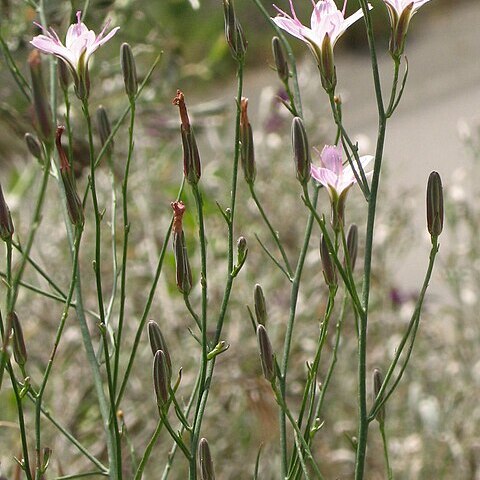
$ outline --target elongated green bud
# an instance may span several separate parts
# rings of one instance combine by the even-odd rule
[[[444,212],[443,197],[443,189],[440,175],[435,171],[430,174],[427,185],[426,203],[427,217],[427,227],[429,232],[432,237],[438,237],[443,229]]]
[[[261,323],[257,327],[257,337],[259,346],[261,363],[262,367],[263,373],[266,379],[271,382],[275,379],[276,375],[275,368],[275,363],[272,346],[269,339],[267,332],[265,328]]]
[[[173,104],[178,106],[181,120],[181,134],[183,150],[183,163],[184,175],[188,183],[192,185],[197,185],[201,175],[201,164],[200,157],[194,133],[190,123],[186,106],[184,94],[179,90],[177,90],[177,95],[173,100]]]
[[[66,127],[60,126],[57,129],[55,142],[60,161],[60,171],[62,180],[65,190],[68,214],[73,225],[80,226],[84,224],[84,214],[83,205],[77,192],[74,177],[72,173],[70,164],[61,142],[61,137]]]
[[[321,61],[319,65],[320,72],[322,85],[328,94],[333,93],[335,89],[337,81],[334,60],[333,46],[332,46],[329,34],[326,33],[323,40],[321,48]]]
[[[200,474],[201,480],[215,480],[215,476],[213,463],[209,446],[208,441],[204,438],[202,438],[199,443],[198,452],[200,467]]]
[[[161,408],[167,403],[169,396],[169,383],[168,370],[166,358],[165,354],[163,350],[157,350],[154,357],[153,368],[153,376],[154,388],[156,396],[157,401],[157,405]]]
[[[225,33],[226,40],[230,48],[233,58],[239,61],[243,60],[247,47],[247,42],[242,28],[237,19],[234,7],[234,0],[223,0],[224,13]]]
[[[60,86],[65,95],[67,93],[72,80],[72,78],[67,65],[62,59],[58,59],[57,70],[58,77]]]
[[[373,373],[374,395],[374,401],[376,400],[379,394],[381,387],[383,383],[383,375],[379,369],[375,368]],[[381,408],[377,412],[376,417],[377,421],[381,424],[385,421],[385,404],[383,404]]]
[[[53,126],[52,114],[48,99],[47,91],[45,87],[42,71],[41,57],[39,50],[33,50],[28,57],[28,62],[30,70],[32,83],[33,105],[37,122],[38,131],[43,141],[51,141],[53,132],[52,124]]]
[[[14,312],[9,313],[10,318],[7,323],[11,325],[13,329],[13,348],[14,358],[17,364],[24,367],[28,357],[24,339],[23,332],[20,322],[16,313]]]
[[[358,250],[358,228],[356,224],[352,224],[349,228],[346,241],[347,245],[348,257],[350,265],[351,271],[353,272],[355,268],[356,261]]]
[[[138,82],[136,69],[136,65],[131,46],[127,43],[123,43],[121,46],[121,66],[124,80],[125,90],[128,97],[132,101],[136,94],[138,90]]]
[[[42,153],[42,149],[40,144],[36,137],[30,133],[26,133],[24,137],[25,141],[26,144],[29,151],[37,160],[42,161],[43,159]]]
[[[320,253],[323,270],[324,277],[326,282],[329,287],[337,285],[337,281],[336,268],[333,261],[331,256],[324,236],[322,235],[320,243]]]
[[[241,158],[241,162],[245,180],[249,185],[253,185],[256,177],[256,170],[254,150],[254,146],[252,128],[248,118],[247,108],[248,106],[248,99],[243,97],[241,100],[240,133],[240,138],[241,146],[240,150]]]
[[[254,301],[255,311],[256,317],[258,324],[265,326],[267,321],[268,316],[267,314],[266,303],[264,295],[262,288],[259,284],[256,284],[254,290]]]
[[[169,381],[171,380],[172,374],[172,366],[171,359],[167,345],[160,328],[155,321],[152,320],[148,322],[148,333],[150,345],[152,350],[152,354],[155,355],[158,350],[162,350],[164,352],[167,368],[167,372]]]
[[[303,185],[306,185],[310,179],[311,156],[306,131],[302,119],[299,117],[295,117],[292,122],[292,143],[296,173],[297,180]]]
[[[104,107],[100,105],[97,110],[96,115],[97,123],[97,127],[101,145],[104,147],[111,133],[111,128],[110,123],[107,112]],[[112,137],[109,143],[107,149],[107,153],[112,153],[114,146],[114,142]]]
[[[6,202],[4,197],[2,188],[0,183],[0,238],[5,241],[9,240],[12,238],[14,231],[14,227],[9,208]]]
[[[185,209],[185,205],[180,201],[176,202],[172,202],[171,205],[174,211],[173,228],[173,245],[175,257],[176,271],[176,284],[181,293],[188,295],[190,292],[193,284],[191,271],[189,263],[188,256],[182,222]]]
[[[278,37],[274,36],[272,39],[272,47],[273,55],[278,76],[283,83],[287,83],[289,79],[289,68],[281,41]]]

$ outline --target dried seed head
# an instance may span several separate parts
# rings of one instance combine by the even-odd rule
[[[299,117],[295,117],[292,122],[292,142],[297,180],[303,185],[306,185],[310,179],[311,158],[307,135],[305,129],[302,119]]]
[[[373,386],[374,394],[374,401],[376,400],[379,394],[383,381],[383,375],[379,369],[375,368],[373,374],[373,380],[374,388]],[[385,419],[385,405],[383,404],[381,408],[377,411],[376,418],[379,423],[383,423]]]
[[[204,438],[202,438],[199,443],[198,452],[200,467],[200,474],[201,480],[215,480],[215,476],[213,463],[209,446],[208,441]]]
[[[262,324],[259,324],[257,328],[257,337],[259,346],[261,362],[263,373],[265,377],[268,381],[273,382],[276,376],[275,367],[275,363],[272,346],[269,339],[267,332],[265,328]]]
[[[438,237],[443,230],[444,212],[442,183],[440,175],[435,171],[430,174],[428,181],[426,198],[427,220],[427,227],[429,232],[432,237]]]
[[[160,328],[155,321],[152,320],[148,322],[148,333],[152,354],[155,355],[158,350],[162,350],[164,352],[167,368],[167,372],[169,381],[171,380],[172,374],[172,368],[171,359],[167,345]]]
[[[267,321],[268,316],[267,314],[266,303],[264,295],[262,288],[259,284],[256,284],[254,288],[254,302],[256,318],[258,324],[265,326]]]
[[[181,134],[183,150],[183,165],[184,175],[188,183],[192,185],[196,185],[201,177],[201,161],[193,129],[191,126],[186,106],[184,94],[179,90],[177,90],[177,95],[173,100],[173,104],[178,106],[181,120]]]
[[[287,83],[289,79],[289,69],[288,64],[281,41],[278,37],[274,36],[272,39],[272,47],[273,55],[278,76],[282,82]]]
[[[124,80],[125,90],[127,95],[132,102],[138,90],[138,82],[136,69],[136,65],[131,46],[127,43],[123,43],[121,46],[121,66]]]
[[[166,358],[165,354],[163,350],[157,350],[154,357],[153,368],[153,379],[155,392],[157,401],[157,405],[161,408],[167,403],[169,396],[169,388],[170,384],[168,378],[168,370]]]
[[[253,137],[252,128],[248,118],[247,108],[248,106],[248,99],[242,97],[240,107],[241,107],[240,126],[240,138],[241,146],[240,150],[241,158],[241,162],[245,180],[248,184],[253,185],[256,177],[256,170]]]
[[[24,367],[28,357],[24,339],[23,332],[20,322],[16,313],[11,311],[7,323],[12,326],[13,332],[13,348],[14,358],[17,364]]]
[[[9,240],[12,238],[14,231],[14,227],[9,208],[6,202],[4,197],[2,188],[0,183],[0,238],[5,241]]]
[[[358,228],[356,224],[352,224],[349,228],[347,235],[347,240],[346,238],[348,256],[350,267],[352,272],[354,271],[355,267],[358,250]]]
[[[176,284],[181,293],[187,295],[190,293],[193,283],[191,269],[189,264],[188,255],[182,224],[182,220],[185,209],[185,205],[180,201],[176,202],[172,202],[171,205],[174,211],[173,228],[173,245],[175,258],[176,274]]]

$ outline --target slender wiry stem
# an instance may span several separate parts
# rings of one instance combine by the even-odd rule
[[[381,433],[384,453],[385,465],[388,480],[393,480],[393,471],[390,465],[389,456],[387,437],[385,430],[385,422],[383,421],[379,423],[379,428]]]

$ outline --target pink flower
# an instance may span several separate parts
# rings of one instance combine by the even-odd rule
[[[344,212],[346,197],[349,190],[356,182],[355,174],[350,165],[344,167],[342,159],[342,147],[326,145],[323,149],[321,153],[317,151],[320,158],[320,167],[311,164],[311,175],[316,181],[325,186],[329,194],[332,206],[332,223],[335,229],[339,226],[340,222],[343,224]],[[368,155],[359,158],[363,169],[371,162],[374,156]],[[372,172],[366,172],[367,175]]]
[[[348,18],[345,18],[346,0],[341,11],[337,8],[334,0],[319,0],[316,4],[312,1],[314,8],[311,17],[311,27],[304,26],[296,15],[292,0],[289,0],[292,17],[274,5],[280,15],[272,19],[278,26],[292,35],[307,43],[315,58],[319,67],[323,86],[327,92],[333,93],[336,85],[336,78],[333,54],[333,47],[340,36],[345,32],[347,28],[358,20],[363,16],[362,10],[359,10]]]
[[[294,9],[292,0],[289,0],[292,16],[289,15],[274,5],[280,15],[272,19],[278,26],[294,36],[304,41],[311,46],[316,44],[320,49],[327,34],[333,47],[339,37],[345,32],[347,28],[363,16],[361,9],[346,19],[344,18],[347,0],[346,0],[342,11],[339,10],[333,0],[321,0],[314,4],[312,0],[314,7],[311,18],[311,28],[304,26],[297,17]]]
[[[386,6],[389,14],[392,28],[392,33],[390,43],[390,52],[394,58],[399,58],[403,52],[408,28],[411,18],[417,11],[421,7],[431,0],[383,0]]]
[[[53,54],[65,62],[69,68],[73,76],[77,90],[82,85],[88,89],[88,63],[89,59],[96,50],[114,36],[120,27],[115,27],[106,36],[105,34],[110,22],[108,22],[97,36],[94,31],[88,29],[86,25],[81,21],[81,13],[79,10],[76,15],[78,23],[70,25],[66,35],[65,44],[62,43],[57,34],[52,28],[48,29],[39,24],[35,24],[42,29],[43,33],[33,38],[30,43],[36,48],[45,53]]]

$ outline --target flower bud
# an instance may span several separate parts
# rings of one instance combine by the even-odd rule
[[[198,452],[200,467],[200,476],[201,480],[215,480],[215,476],[213,463],[208,442],[205,438],[202,438],[199,443]]]
[[[240,24],[237,20],[234,8],[234,0],[223,0],[224,13],[225,33],[226,40],[230,48],[232,57],[238,61],[243,60],[247,47],[247,42],[242,28]]]
[[[435,171],[430,174],[427,185],[426,203],[427,217],[427,227],[429,232],[432,237],[438,237],[442,231],[443,227],[444,214],[443,197],[443,189],[440,175]]]
[[[24,339],[23,332],[20,322],[16,313],[12,311],[9,315],[10,317],[7,323],[12,326],[13,330],[13,348],[14,358],[17,364],[24,367],[28,357]]]
[[[72,79],[67,65],[63,60],[59,58],[58,61],[57,71],[59,82],[61,88],[65,95],[67,93]]]
[[[48,97],[43,78],[40,52],[37,50],[33,50],[28,57],[28,62],[30,70],[32,83],[33,105],[36,118],[37,127],[42,140],[47,141],[51,140],[53,131],[52,126],[53,122],[51,109],[48,101]]]
[[[390,5],[386,1],[386,5],[389,12],[392,28],[389,46],[390,53],[394,59],[399,59],[404,51],[406,38],[410,21],[413,13],[414,2],[413,1],[405,7],[399,16],[395,8]]]
[[[108,116],[106,110],[101,104],[98,108],[96,113],[98,133],[100,138],[100,142],[103,148],[107,142],[108,139],[111,133],[111,128]],[[107,149],[107,151],[110,155],[112,153],[114,146],[113,137],[109,142]]]
[[[138,90],[138,81],[137,77],[135,60],[133,54],[131,47],[128,43],[123,43],[121,46],[121,66],[124,80],[125,90],[127,95],[132,102]]]
[[[356,224],[352,224],[349,228],[347,235],[347,240],[346,238],[348,257],[351,271],[353,272],[355,268],[356,261],[358,250],[358,228]]]
[[[245,180],[249,185],[253,185],[256,177],[256,169],[254,151],[253,135],[247,112],[248,99],[243,97],[241,100],[240,133],[240,138],[241,146],[240,150],[241,158],[241,162]]]
[[[29,151],[32,155],[33,156],[40,161],[42,161],[42,148],[39,142],[35,136],[30,133],[26,133],[24,137],[27,147]]]
[[[184,175],[188,183],[192,185],[196,185],[201,177],[201,166],[200,157],[193,130],[190,123],[185,102],[184,94],[179,90],[177,90],[177,95],[173,100],[173,104],[178,106],[181,120],[181,132],[183,151],[183,159]]]
[[[193,284],[192,275],[189,263],[185,239],[182,223],[183,215],[185,211],[185,205],[180,201],[176,202],[172,202],[171,205],[174,211],[173,228],[173,245],[175,258],[176,272],[176,284],[181,293],[188,295],[190,292]]]
[[[259,346],[261,362],[263,373],[265,377],[268,381],[273,382],[276,376],[275,367],[275,363],[272,346],[269,339],[267,332],[265,328],[262,324],[259,324],[257,328],[257,337]]]
[[[155,392],[157,401],[157,405],[161,408],[167,403],[169,396],[169,383],[168,370],[166,358],[165,354],[163,350],[157,350],[154,357],[153,368],[153,379]]]
[[[383,383],[383,375],[379,369],[375,368],[373,373],[374,395],[374,401],[376,401]],[[377,411],[375,419],[381,424],[385,421],[385,404],[384,403],[381,408]]]
[[[82,226],[85,220],[84,215],[83,205],[79,197],[76,189],[75,180],[71,170],[71,167],[61,142],[61,137],[65,129],[63,126],[58,126],[57,130],[55,142],[60,161],[60,172],[65,191],[68,215],[73,225],[78,226]]]
[[[14,226],[12,220],[10,211],[4,197],[2,188],[0,183],[0,238],[5,241],[9,240],[12,238],[14,231]]]
[[[326,33],[323,40],[321,48],[321,54],[319,67],[320,71],[322,85],[327,93],[333,93],[335,89],[337,81],[336,76],[336,71],[334,61],[333,47],[332,46],[329,34]]]
[[[330,253],[324,236],[322,235],[320,243],[320,252],[321,260],[323,268],[323,274],[326,282],[329,287],[337,285],[337,281],[336,268],[333,261]]]
[[[305,186],[310,179],[311,158],[307,135],[305,129],[302,119],[299,117],[295,117],[292,122],[292,142],[297,180]]]
[[[281,41],[278,37],[274,36],[272,40],[272,47],[273,55],[278,76],[283,83],[287,83],[289,79],[289,68],[283,48]]]
[[[247,242],[245,238],[246,237],[240,236],[237,241],[237,264],[241,266],[244,262],[248,252]]]
[[[168,348],[160,328],[155,321],[149,321],[148,326],[148,333],[150,345],[152,350],[152,354],[155,355],[158,350],[162,350],[165,356],[168,378],[170,382],[172,374],[172,366],[171,359]]]
[[[265,326],[268,317],[267,312],[265,299],[264,294],[262,288],[259,284],[256,284],[254,290],[254,301],[255,311],[256,317],[258,324]]]

